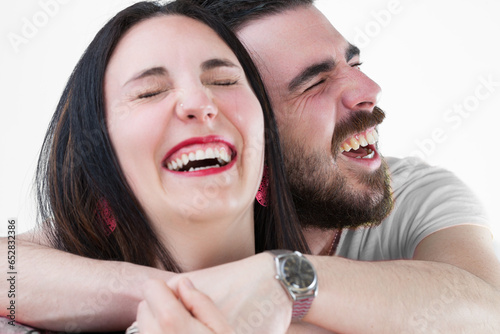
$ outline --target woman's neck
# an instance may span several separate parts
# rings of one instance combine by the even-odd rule
[[[160,231],[160,236],[167,248],[171,253],[183,271],[191,271],[211,267],[230,262],[242,259],[255,254],[255,246],[254,227],[253,210],[252,210],[235,219],[220,219],[216,221],[209,221],[187,222],[182,225],[182,230],[165,230],[163,234]]]

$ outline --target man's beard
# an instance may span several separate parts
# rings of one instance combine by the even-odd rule
[[[299,218],[303,227],[313,227],[323,229],[346,228],[355,228],[361,226],[371,226],[379,224],[391,212],[393,203],[388,166],[383,158],[380,168],[370,174],[353,168],[347,171],[364,190],[357,190],[353,188],[346,175],[339,169],[337,162],[341,143],[351,135],[358,133],[381,123],[385,116],[382,110],[377,108],[371,113],[362,111],[354,113],[349,119],[336,125],[332,142],[332,154],[328,155],[303,147],[300,143],[288,140],[284,146],[284,155],[287,174],[288,179]]]

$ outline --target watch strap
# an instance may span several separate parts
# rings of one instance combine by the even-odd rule
[[[314,299],[314,295],[309,297],[298,300],[295,300],[293,303],[292,315],[292,319],[296,319],[301,320],[308,312]]]

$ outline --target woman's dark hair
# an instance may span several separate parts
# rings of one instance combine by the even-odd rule
[[[47,131],[38,163],[36,177],[39,213],[43,231],[55,248],[95,259],[123,261],[179,272],[180,268],[169,252],[160,242],[142,207],[127,183],[111,144],[105,118],[104,79],[106,68],[116,46],[122,37],[131,27],[146,19],[163,15],[182,15],[198,20],[213,29],[235,53],[245,72],[249,82],[263,108],[266,138],[265,145],[265,157],[270,180],[269,193],[269,206],[265,208],[255,204],[255,223],[256,251],[283,248],[309,252],[300,228],[286,182],[276,125],[268,99],[257,71],[245,49],[231,31],[216,19],[188,1],[179,0],[165,5],[152,2],[138,2],[120,12],[101,29],[82,56],[69,79]],[[109,209],[116,222],[116,229],[111,234],[105,218],[104,209]]]

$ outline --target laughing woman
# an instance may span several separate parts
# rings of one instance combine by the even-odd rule
[[[38,196],[43,231],[50,245],[58,249],[94,259],[122,261],[178,272],[201,269],[244,258],[265,250],[282,248],[307,251],[284,179],[276,127],[263,86],[249,56],[231,32],[198,9],[180,1],[165,5],[142,1],[122,11],[103,27],[91,43],[71,75],[47,132],[37,170]],[[256,202],[256,195],[261,198],[268,195],[266,208]]]

